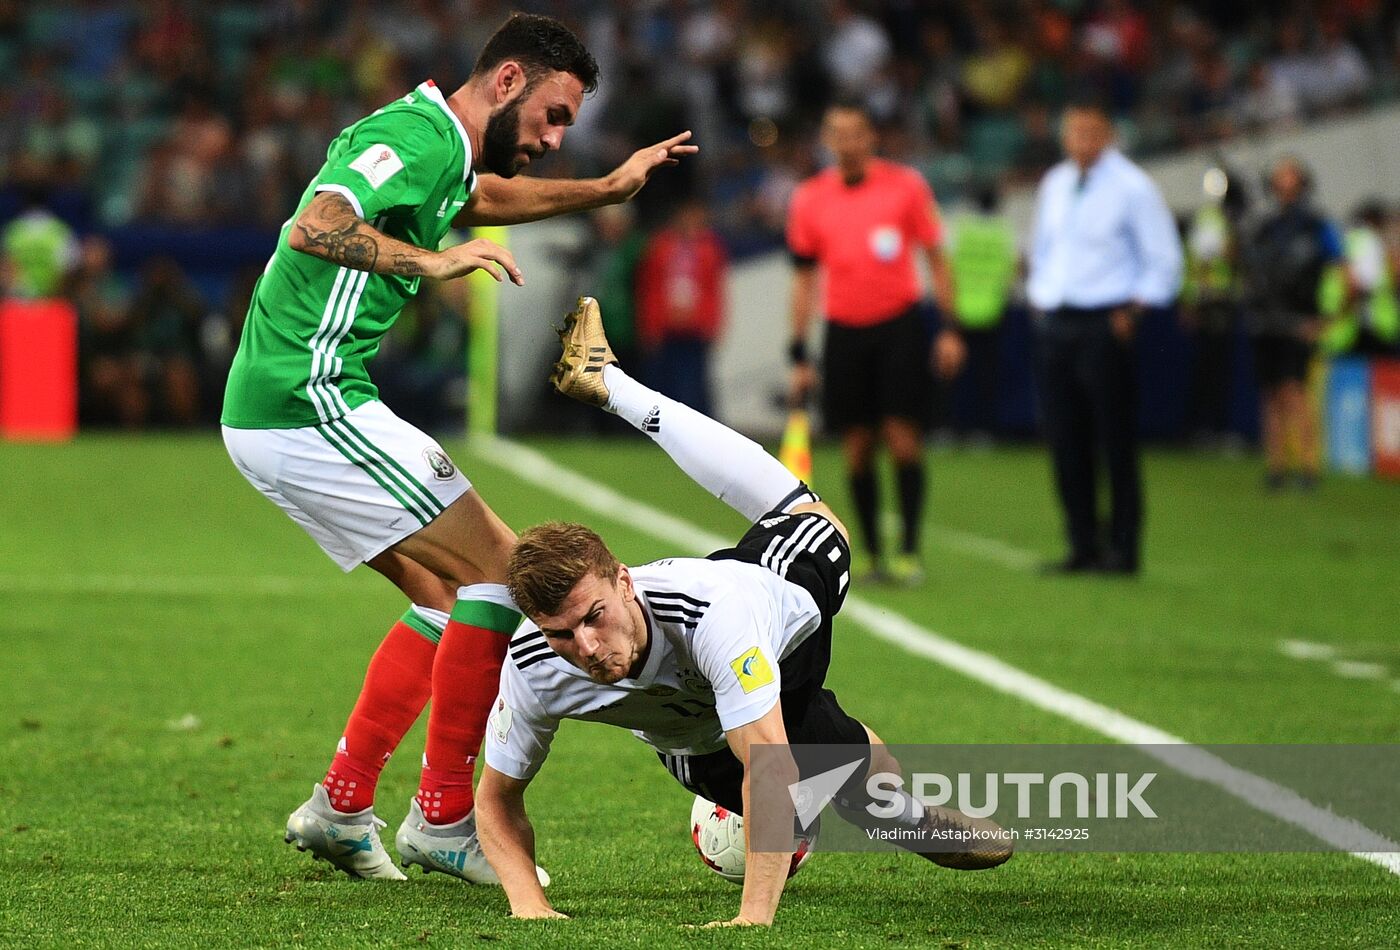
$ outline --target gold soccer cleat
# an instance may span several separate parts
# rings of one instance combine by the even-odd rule
[[[931,840],[943,842],[963,842],[963,847],[949,846],[939,850],[921,852],[922,856],[942,867],[959,870],[982,870],[998,866],[1011,858],[1014,848],[1010,834],[990,819],[972,817],[950,808],[925,806],[924,831]]]
[[[551,384],[562,394],[583,402],[600,407],[607,405],[609,393],[603,379],[603,367],[617,362],[605,335],[599,305],[595,298],[581,295],[574,310],[565,317],[564,326],[558,331],[562,347],[561,357],[550,376]]]

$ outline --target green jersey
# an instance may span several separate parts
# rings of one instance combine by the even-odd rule
[[[1010,224],[1000,218],[986,215],[959,216],[953,223],[949,260],[955,291],[954,307],[959,322],[969,330],[982,330],[996,326],[1001,320],[1014,285],[1017,267],[1017,250],[1015,237]]]
[[[318,192],[333,191],[345,197],[359,216],[385,234],[421,248],[436,250],[476,186],[469,138],[440,91],[429,80],[413,92],[345,129],[329,146],[325,163],[303,195],[297,210],[282,229],[275,252],[256,285],[226,389],[221,423],[232,428],[302,428],[338,418],[378,396],[366,367],[407,300],[418,292],[419,278],[374,274],[341,266],[293,249],[287,244],[292,223]]]

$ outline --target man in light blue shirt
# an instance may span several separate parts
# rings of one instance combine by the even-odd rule
[[[1177,296],[1182,274],[1182,253],[1174,220],[1152,180],[1113,146],[1113,128],[1108,114],[1099,105],[1076,104],[1065,111],[1061,140],[1068,159],[1048,171],[1039,188],[1029,257],[1028,296],[1038,316],[1043,419],[1052,454],[1056,485],[1065,516],[1069,545],[1068,557],[1050,567],[1057,572],[1103,571],[1131,575],[1138,571],[1143,506],[1136,425],[1137,375],[1133,343],[1137,323],[1146,309],[1169,306]],[[1101,534],[1096,495],[1096,455],[1101,446],[1109,477],[1112,503],[1106,538]]]

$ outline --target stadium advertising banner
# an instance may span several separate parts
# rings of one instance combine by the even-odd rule
[[[1372,433],[1375,472],[1383,477],[1400,480],[1400,360],[1375,360],[1371,369]]]
[[[1332,361],[1328,366],[1325,407],[1327,456],[1331,468],[1350,474],[1363,475],[1371,472],[1371,375],[1369,363],[1362,358],[1344,358]]]
[[[28,441],[55,441],[70,439],[76,433],[78,396],[78,320],[73,304],[61,299],[25,300],[0,301],[0,438]]]
[[[865,851],[897,848],[924,853],[962,852],[1004,847],[1025,851],[1118,852],[1400,852],[1400,745],[911,745],[883,747],[872,765],[861,749],[833,744],[755,747],[751,842],[755,851],[791,851],[794,833],[811,837],[819,826],[816,851]],[[801,777],[794,783],[774,777],[789,775],[794,759]]]

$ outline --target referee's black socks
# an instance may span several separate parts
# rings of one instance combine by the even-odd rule
[[[873,466],[866,471],[861,473],[853,472],[849,473],[849,487],[866,547],[872,556],[878,559],[882,552],[881,535],[879,521],[879,493],[876,472]]]
[[[894,466],[903,525],[903,553],[917,555],[919,551],[919,536],[926,490],[925,466],[921,461]]]

